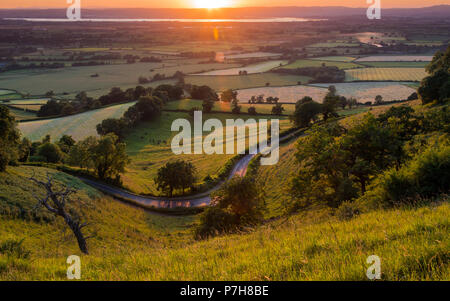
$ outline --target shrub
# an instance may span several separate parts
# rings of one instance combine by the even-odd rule
[[[237,218],[232,214],[220,208],[214,206],[207,209],[205,211],[200,218],[200,223],[195,230],[195,239],[203,239],[223,233],[232,232],[237,226]]]
[[[338,218],[340,220],[349,220],[356,216],[360,214],[360,210],[358,205],[353,202],[347,201],[345,201],[337,208],[335,214]]]
[[[40,146],[38,150],[38,155],[41,157],[45,158],[45,162],[52,163],[60,163],[63,157],[63,154],[59,147],[55,144],[53,144],[49,142],[47,142]]]
[[[377,203],[384,207],[390,207],[400,204],[415,204],[417,199],[427,199],[442,193],[447,193],[450,188],[450,145],[429,148],[415,157],[405,165],[398,170],[392,169],[387,171],[373,183],[370,190],[362,198],[365,202],[372,203]]]
[[[6,255],[10,257],[14,257],[19,258],[26,259],[30,257],[30,251],[24,248],[23,243],[24,239],[20,240],[12,239],[10,239],[0,243],[0,254],[2,254]]]

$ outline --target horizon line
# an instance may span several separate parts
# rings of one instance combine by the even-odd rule
[[[231,7],[209,8],[187,7],[94,7],[96,6],[88,7],[82,7],[82,9],[93,9],[97,10],[104,9],[143,9],[166,10],[175,10],[179,9],[196,10],[209,10],[234,9],[248,9],[271,8],[337,8],[360,9],[367,9],[366,6],[357,7],[347,6],[332,5],[328,6],[295,6],[289,5],[291,6],[237,6]],[[62,6],[60,7],[26,7],[4,8],[0,7],[0,10],[27,10],[31,9],[36,10],[62,9],[68,8],[66,6]],[[437,4],[437,5],[414,7],[387,7],[383,9],[419,9],[436,7],[445,6],[450,6],[450,4]]]

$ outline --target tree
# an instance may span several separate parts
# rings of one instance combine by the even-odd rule
[[[203,101],[202,105],[203,111],[202,109],[203,113],[211,113],[212,110],[214,106],[214,102],[213,100],[209,100],[207,99]]]
[[[99,135],[104,136],[110,133],[111,133],[115,134],[121,141],[124,137],[124,132],[126,128],[125,122],[124,119],[109,118],[104,120],[99,124],[98,124],[96,128]]]
[[[344,110],[347,105],[349,105],[349,102],[346,97],[342,96],[339,99],[339,104],[343,110]]]
[[[136,104],[136,107],[140,115],[140,120],[143,121],[151,121],[160,116],[161,115],[162,107],[163,106],[162,102],[159,98],[148,96],[144,96],[140,98]]]
[[[295,110],[294,115],[293,113],[292,119],[297,127],[308,127],[312,121],[316,120],[318,113],[319,115],[322,111],[322,105],[316,102],[312,101],[312,100],[304,103],[302,103],[302,99],[296,103]]]
[[[273,115],[282,115],[284,110],[283,106],[281,105],[283,104],[275,104],[277,105],[273,106],[272,111],[271,111]]]
[[[336,112],[336,108],[339,102],[340,97],[335,95],[335,94],[330,91],[325,97],[322,104],[322,112],[324,121],[326,121],[331,118],[333,117],[337,117],[338,115]],[[329,86],[332,87],[334,86]]]
[[[383,100],[383,97],[381,95],[377,95],[375,98],[375,105],[379,105],[382,104]]]
[[[98,140],[96,144],[92,146],[89,150],[93,163],[95,169],[98,177],[103,180],[110,179],[119,179],[119,174],[125,172],[125,166],[129,163],[129,159],[126,153],[126,144],[118,142],[118,137],[112,133],[111,133],[104,136]]]
[[[30,140],[28,138],[24,137],[21,142],[18,149],[18,157],[20,162],[26,162],[28,159],[31,153],[32,144]]]
[[[320,126],[315,126],[308,131],[308,135],[300,139],[297,146],[296,158],[299,166],[298,171],[292,182],[292,195],[296,200],[293,204],[289,204],[292,211],[302,206],[308,206],[314,204],[325,204],[331,207],[337,208],[343,201],[349,200],[356,196],[356,190],[348,176],[348,168],[346,164],[346,152],[340,147],[338,138],[347,130],[335,122]]]
[[[0,105],[0,172],[5,170],[7,165],[12,161],[16,160],[17,156],[19,141],[20,134],[17,128],[16,124],[15,119],[10,113],[9,109],[5,106]]]
[[[51,142],[46,142],[41,145],[38,149],[38,155],[45,159],[45,162],[52,163],[57,163],[61,162],[63,158],[63,154],[61,150],[58,145],[50,143]]]
[[[260,188],[258,186],[253,179],[246,177],[241,177],[237,176],[226,182],[218,191],[217,191],[211,196],[214,200],[213,205],[225,210],[237,216],[240,224],[244,223],[249,224],[256,223],[262,219],[262,210],[264,205]]]
[[[157,185],[158,189],[164,191],[162,192],[168,193],[171,198],[175,189],[182,189],[184,194],[185,188],[190,187],[194,185],[196,179],[195,175],[196,171],[195,167],[189,162],[178,160],[174,162],[169,162],[165,165],[159,169],[157,175],[154,180]]]
[[[68,157],[68,164],[74,166],[78,166],[82,169],[85,168],[89,168],[93,167],[93,163],[90,151],[97,143],[97,138],[93,136],[90,136],[79,142],[74,145],[70,150]]]
[[[155,89],[153,93],[158,93],[159,91],[163,91],[167,93],[168,96],[170,101],[178,100],[181,99],[181,98],[184,93],[183,89],[181,87],[167,84],[163,84],[165,85],[161,85],[156,88]]]
[[[63,135],[60,139],[58,143],[59,148],[60,146],[61,151],[67,154],[69,153],[70,149],[70,148],[74,146],[76,142],[75,141],[72,137],[72,136],[67,135]]]
[[[223,91],[221,95],[221,101],[226,102],[232,102],[237,100],[237,98],[238,92],[234,91],[230,89]]]
[[[357,106],[357,101],[356,99],[352,97],[353,98],[348,99],[348,105],[351,110],[353,106]]]
[[[193,99],[206,100],[210,100],[217,101],[219,98],[217,94],[213,89],[208,86],[204,85],[205,86],[199,86],[193,85],[190,92],[191,96]]]
[[[66,208],[66,204],[71,201],[70,197],[77,191],[72,188],[66,187],[56,191],[53,179],[47,172],[47,182],[43,182],[38,180],[33,176],[29,179],[46,190],[46,197],[39,197],[35,195],[34,196],[38,202],[38,207],[44,207],[56,216],[61,216],[69,227],[76,238],[80,250],[85,254],[89,254],[86,240],[90,237],[85,237],[82,232],[82,229],[87,226],[87,223],[81,223],[80,220],[73,218],[72,216]]]
[[[430,75],[424,78],[421,83],[420,87],[418,89],[418,94],[423,104],[432,103],[430,102],[436,101],[440,103],[444,103],[446,101],[450,98],[450,45],[444,53],[438,51],[435,55],[430,63],[426,68],[427,71]]]
[[[249,107],[248,110],[248,114],[253,115],[257,115],[256,108],[252,106],[253,107]]]
[[[233,100],[232,105],[232,114],[239,114],[241,113],[241,109],[242,107],[238,105],[238,104],[237,100]]]

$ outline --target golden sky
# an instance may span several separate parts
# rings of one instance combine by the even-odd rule
[[[143,7],[172,8],[181,7],[185,8],[202,7],[222,7],[226,6],[235,7],[262,6],[336,6],[359,7],[367,7],[366,0],[167,0],[163,1],[153,0],[81,0],[82,7],[98,8],[105,7],[115,7],[119,8],[126,7]],[[67,7],[66,0],[1,0],[0,8],[47,8],[52,7],[56,8],[63,7]],[[393,7],[419,7],[443,4],[450,4],[450,0],[381,0],[382,6],[386,8]]]

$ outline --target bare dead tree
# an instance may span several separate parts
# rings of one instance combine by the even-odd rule
[[[60,190],[55,190],[54,186],[53,179],[47,171],[47,182],[43,182],[36,179],[33,175],[30,180],[42,187],[46,189],[46,196],[43,198],[34,195],[34,196],[38,202],[36,208],[44,207],[56,216],[61,216],[72,231],[76,238],[78,243],[79,248],[84,254],[88,254],[87,242],[85,241],[90,237],[84,237],[82,232],[82,228],[86,227],[88,223],[81,223],[73,218],[66,210],[66,203],[70,200],[70,196],[77,192],[74,188],[67,187]]]

